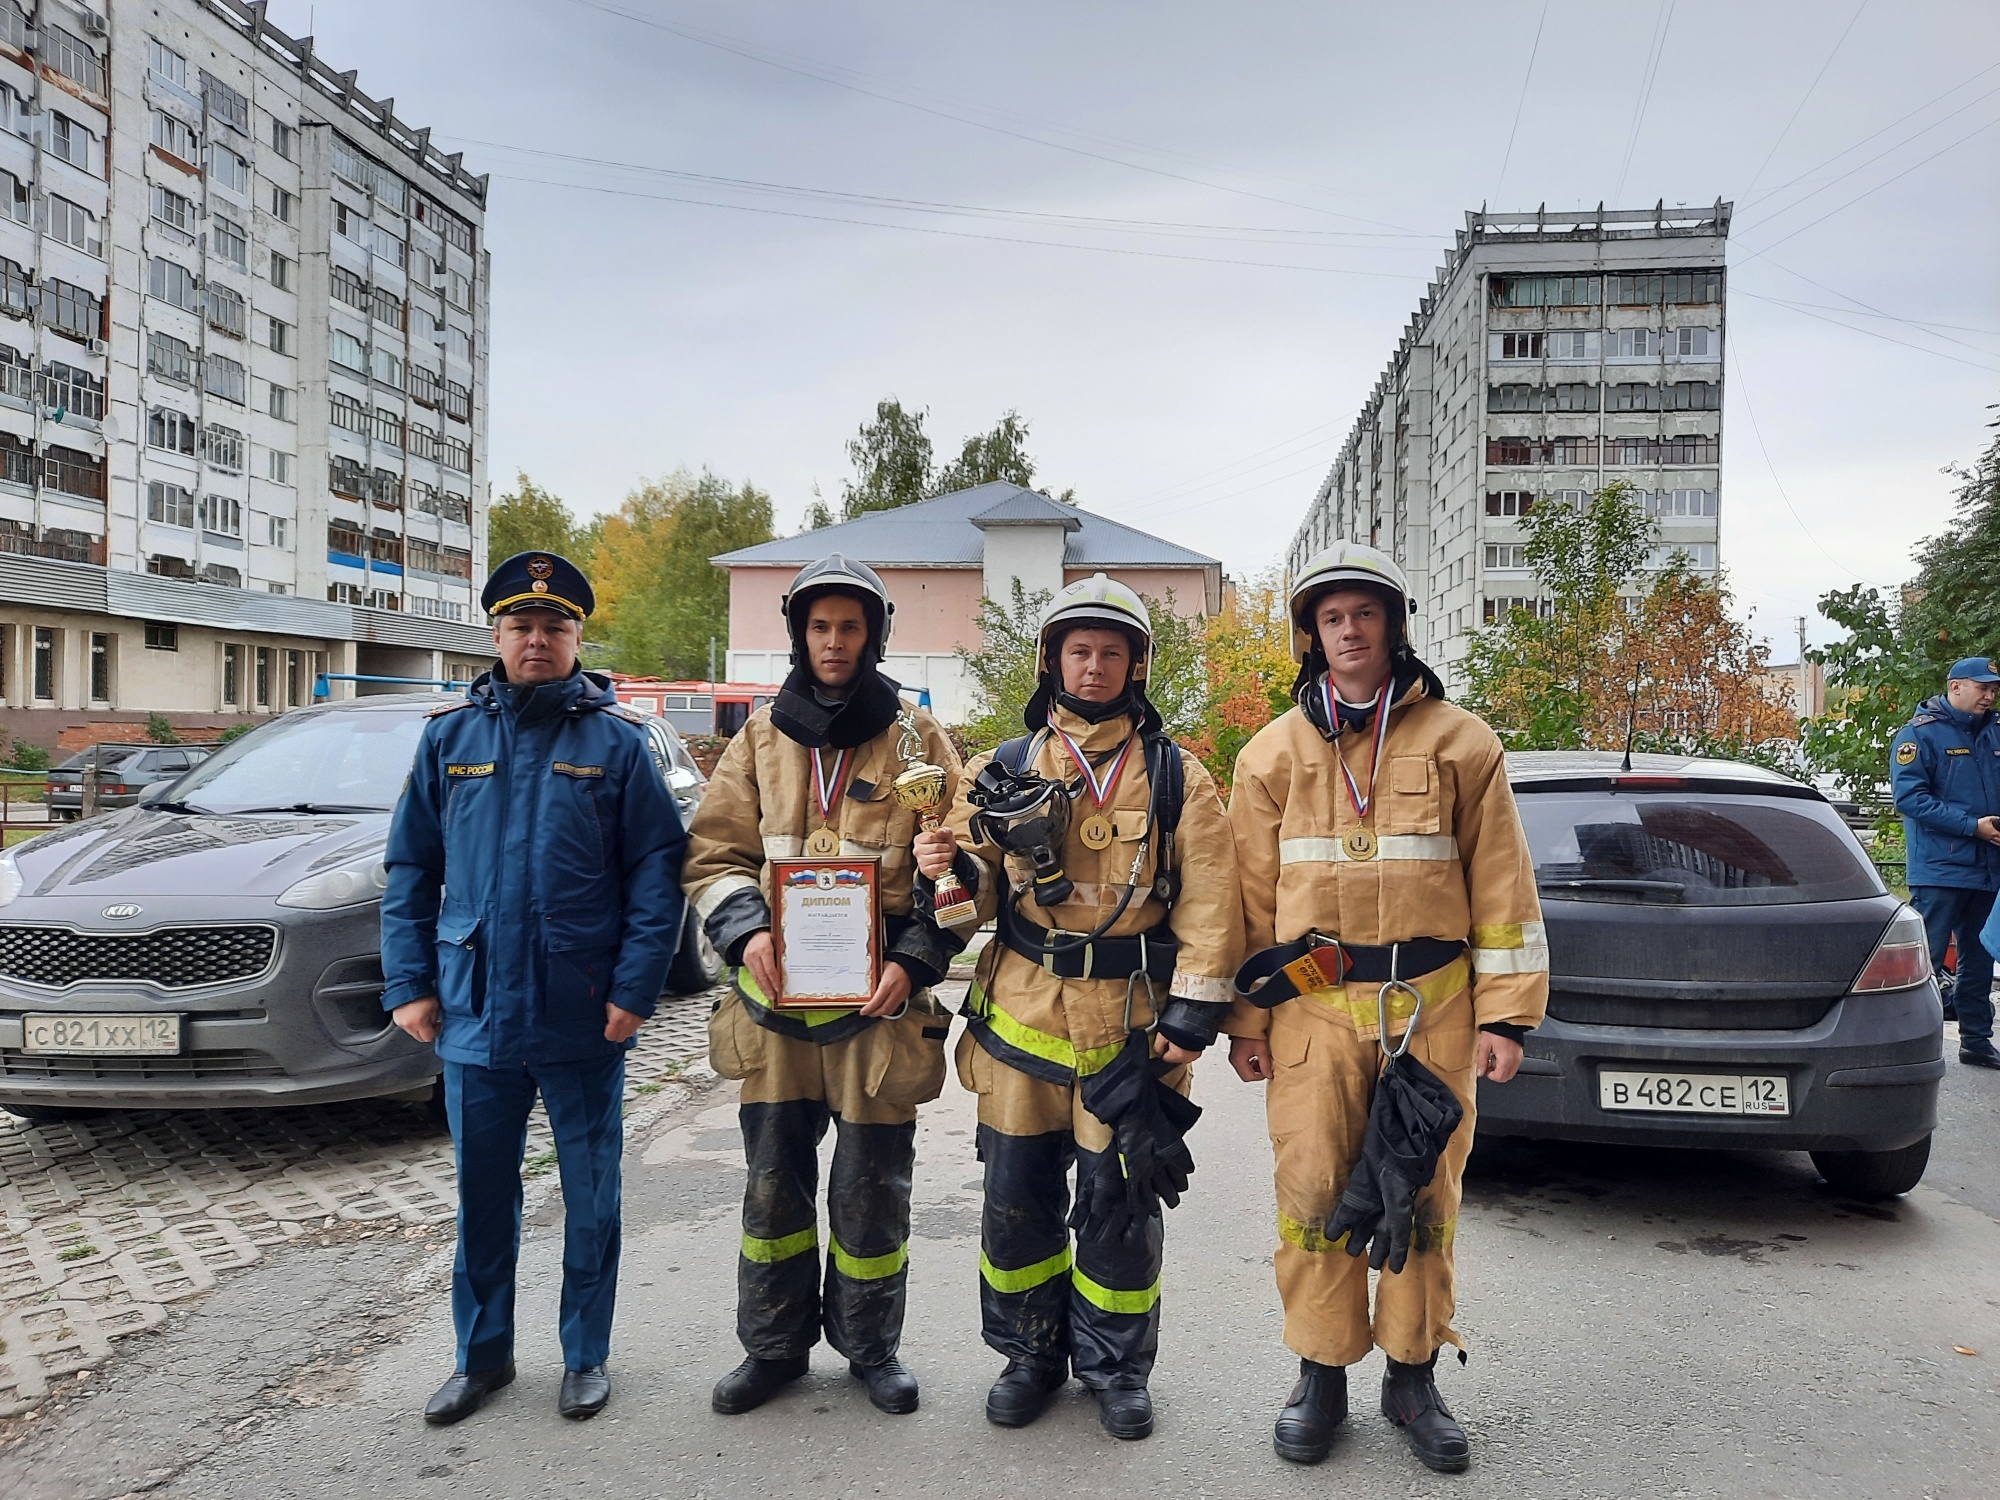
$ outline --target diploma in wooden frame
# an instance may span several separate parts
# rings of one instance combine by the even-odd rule
[[[879,897],[879,867],[875,858],[785,858],[771,860],[772,932],[782,993],[774,1001],[776,1009],[858,1008],[872,1000],[881,975],[883,941]]]

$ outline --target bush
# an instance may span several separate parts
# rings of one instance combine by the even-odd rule
[[[226,745],[248,733],[257,726],[254,722],[245,721],[229,727],[222,732],[217,738],[219,744]]]
[[[18,737],[13,739],[10,757],[6,763],[9,768],[26,771],[45,771],[51,767],[50,753],[44,748],[23,742]]]
[[[148,738],[152,743],[168,745],[181,743],[181,739],[164,714],[156,712],[149,715],[146,730]]]

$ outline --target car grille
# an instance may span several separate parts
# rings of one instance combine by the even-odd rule
[[[172,1056],[60,1056],[30,1055],[15,1049],[0,1048],[0,1079],[93,1080],[116,1082],[265,1078],[284,1077],[284,1070],[265,1054],[248,1051],[213,1051]]]
[[[1612,996],[1557,990],[1550,994],[1547,1013],[1554,1019],[1579,1024],[1689,1030],[1801,1030],[1816,1024],[1837,1003],[1837,999],[1789,997],[1717,1000],[1690,1000]]]
[[[60,988],[92,981],[140,981],[168,989],[183,989],[247,979],[263,973],[271,964],[276,942],[275,928],[259,925],[168,927],[137,934],[84,933],[65,928],[0,924],[0,977],[39,987]]]

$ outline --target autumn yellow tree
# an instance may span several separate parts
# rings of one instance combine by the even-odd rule
[[[1202,657],[1209,691],[1204,714],[1187,742],[1227,792],[1237,755],[1257,731],[1291,706],[1291,688],[1298,668],[1292,656],[1292,630],[1283,573],[1275,568],[1232,590],[1221,613],[1204,622]]]

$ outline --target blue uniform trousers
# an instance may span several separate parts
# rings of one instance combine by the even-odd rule
[[[1962,1041],[1993,1036],[1994,1010],[1992,1002],[1993,958],[1982,945],[1981,933],[1995,905],[1995,891],[1937,885],[1912,885],[1911,902],[1923,918],[1933,968],[1941,972],[1944,956],[1954,934],[1957,940],[1957,967],[1952,999]]]
[[[521,1173],[528,1117],[539,1090],[553,1131],[565,1209],[565,1236],[559,1332],[567,1369],[585,1369],[607,1361],[620,1251],[624,1057],[622,1050],[599,1059],[488,1067],[447,1061],[444,1065],[445,1099],[456,1152],[459,1196],[458,1239],[452,1294],[459,1370],[485,1371],[506,1364],[513,1356],[515,1291],[523,1196]]]

